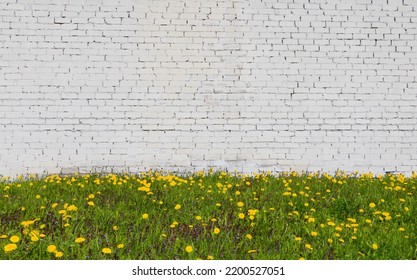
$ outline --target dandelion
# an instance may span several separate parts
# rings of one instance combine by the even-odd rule
[[[241,213],[238,214],[239,219],[244,219],[245,218],[245,214]]]
[[[176,210],[177,210],[181,209],[181,205],[179,204],[178,204],[173,208]]]
[[[300,237],[295,237],[295,241],[301,241],[303,239]]]
[[[255,253],[258,251],[256,250],[248,250],[247,252],[248,254]]]
[[[333,242],[333,240],[329,238],[328,240],[327,238],[327,242],[330,244],[334,243]]]
[[[63,252],[57,251],[55,253],[55,257],[58,258],[60,258],[64,255]]]
[[[371,208],[375,208],[376,204],[375,206],[375,203],[370,203],[369,206]]]
[[[375,251],[376,250],[378,249],[378,245],[374,243],[373,245],[372,243],[372,247]]]
[[[237,205],[239,207],[243,207],[244,205],[244,203],[242,202],[238,202]]]
[[[246,234],[246,236],[245,237],[250,240],[253,238],[251,234]]]
[[[202,217],[201,216],[197,216],[194,218],[198,221],[202,220]]]
[[[21,239],[17,236],[13,235],[14,236],[11,236],[9,240],[10,240],[10,242],[14,243],[18,243],[20,240]]]
[[[314,250],[313,249],[311,244],[305,244],[305,248],[310,250]]]
[[[191,253],[193,251],[193,247],[189,245],[185,247],[185,250],[187,253]]]
[[[8,237],[9,236],[2,234],[4,235],[0,235],[0,239],[4,239]]]
[[[17,249],[17,245],[15,244],[6,244],[8,245],[4,246],[4,252],[7,253],[8,253]]]
[[[309,219],[308,217],[308,223],[314,223],[315,222],[315,218],[310,217]]]
[[[30,233],[30,237],[32,242],[36,242],[39,241],[40,234],[38,230],[32,230]]]
[[[117,231],[119,229],[117,225],[114,225],[113,228],[114,231]]]
[[[119,249],[121,249],[125,247],[125,245],[123,244],[118,244],[117,247]]]
[[[81,237],[79,237],[75,239],[75,243],[79,243],[79,244],[84,242],[85,240],[85,238]]]
[[[400,227],[398,230],[401,231],[405,231],[405,228]]]
[[[142,219],[148,219],[149,215],[146,213],[145,212],[142,216]]]
[[[93,201],[89,201],[87,204],[90,206],[95,206],[94,202]]]
[[[335,226],[335,223],[333,222],[328,222],[327,224],[330,226]]]
[[[57,247],[54,245],[49,245],[47,248],[47,252],[51,253],[55,253],[53,252],[57,251]]]
[[[78,209],[75,205],[71,205],[67,207],[67,211],[77,211]]]
[[[365,221],[366,223],[371,224],[373,222],[369,219],[366,219]]]
[[[317,232],[313,231],[311,232],[311,236],[315,237],[319,234]]]
[[[213,233],[215,234],[219,234],[220,233],[220,229],[216,227],[215,229],[214,227]]]
[[[111,254],[112,252],[113,251],[109,248],[103,248],[102,251],[102,253],[107,254]]]
[[[207,260],[214,260],[214,257],[210,255],[208,255],[207,258]]]

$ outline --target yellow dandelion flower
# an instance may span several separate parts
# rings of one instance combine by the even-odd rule
[[[142,219],[148,219],[149,217],[150,216],[146,213],[145,213],[142,215]]]
[[[369,219],[366,219],[365,222],[369,224],[373,222]]]
[[[335,223],[333,222],[328,222],[327,224],[330,226],[335,226]]]
[[[0,239],[4,239],[8,237],[9,236],[2,234],[4,235],[0,235]]]
[[[317,232],[313,231],[312,233],[311,231],[311,236],[315,237],[319,234]]]
[[[208,255],[207,258],[207,260],[214,260],[214,257],[210,255]]]
[[[342,232],[342,228],[340,227],[336,227],[335,230],[340,232],[341,230]]]
[[[248,250],[247,252],[248,254],[255,253],[258,251],[256,250]]]
[[[32,230],[30,233],[30,238],[32,242],[36,242],[39,241],[40,234],[38,230]]]
[[[47,248],[47,252],[52,253],[56,252],[57,251],[57,247],[54,245],[49,245]]]
[[[89,201],[87,204],[90,206],[95,206],[95,203],[93,201]]]
[[[85,240],[85,238],[81,237],[79,237],[75,239],[75,243],[83,243]]]
[[[378,245],[374,243],[373,245],[372,243],[372,247],[375,251],[376,250],[378,249]]]
[[[194,218],[198,221],[202,220],[202,217],[201,216],[197,216]]]
[[[90,199],[94,199],[95,197],[95,195],[93,194],[89,194],[88,198]]]
[[[245,237],[250,240],[253,238],[251,234],[246,234],[246,236]]]
[[[125,247],[125,245],[123,244],[118,244],[117,247],[119,249],[121,249]]]
[[[113,251],[109,248],[103,248],[102,251],[102,253],[107,254],[111,254],[112,252]]]
[[[51,208],[56,208],[58,205],[58,203],[53,203],[51,206]]]
[[[77,211],[78,209],[75,205],[71,205],[67,207],[67,211]]]
[[[400,227],[398,230],[401,231],[405,231],[405,228]]]
[[[214,227],[213,233],[215,234],[219,234],[220,233],[220,229],[216,227],[215,229]]]
[[[375,208],[376,204],[375,206],[375,203],[370,203],[369,206],[371,208]]]
[[[181,209],[181,205],[179,204],[178,204],[173,208],[176,210],[177,210]]]
[[[59,251],[56,251],[55,253],[55,257],[58,258],[60,258],[64,255],[63,252]]]
[[[15,244],[8,244],[4,246],[4,252],[7,253],[11,252],[17,249],[17,245]]]
[[[310,217],[309,219],[308,217],[308,223],[315,223],[315,218]]]
[[[327,242],[330,244],[334,243],[333,242],[333,240],[329,238],[328,240],[327,238]]]
[[[219,203],[214,204],[218,207],[220,207],[222,205]]]
[[[295,237],[295,241],[301,241],[303,239],[300,237]]]
[[[193,251],[193,247],[189,245],[185,247],[185,250],[187,253],[191,253]]]
[[[11,236],[9,240],[11,241],[9,242],[16,243],[20,241],[20,238],[17,236],[13,235],[14,236]]]
[[[245,214],[241,213],[238,214],[239,219],[244,219],[245,218]]]
[[[305,244],[305,248],[310,250],[314,250],[313,249],[311,244]]]
[[[243,207],[244,205],[244,203],[242,202],[238,202],[237,205],[239,207]]]

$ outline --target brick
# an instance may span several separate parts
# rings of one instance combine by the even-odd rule
[[[412,0],[400,1],[381,1],[359,0],[352,3],[325,3],[321,1],[259,1],[249,7],[247,1],[237,0],[233,2],[210,0],[199,3],[168,0],[149,2],[121,0],[116,5],[114,1],[50,0],[35,0],[31,10],[15,1],[8,2],[7,9],[0,9],[0,91],[0,131],[4,123],[17,133],[0,134],[0,173],[16,170],[51,171],[74,165],[80,170],[136,170],[135,164],[188,170],[204,166],[235,167],[246,170],[253,168],[273,168],[278,163],[283,169],[300,168],[331,170],[339,168],[382,171],[388,169],[410,171],[415,161],[417,135],[414,109],[417,104],[413,90],[417,88],[415,76],[417,61],[414,57],[416,16]],[[49,146],[41,142],[45,138],[54,139]],[[385,162],[378,160],[387,153]],[[94,150],[97,156],[86,156]],[[34,152],[25,155],[26,149]]]

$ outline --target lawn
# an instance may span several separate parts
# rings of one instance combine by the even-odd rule
[[[234,260],[253,259],[318,259],[417,259],[417,212],[416,198],[417,174],[407,178],[401,174],[378,176],[366,174],[336,172],[336,174],[287,172],[275,174],[269,172],[248,174],[210,170],[186,174],[152,171],[135,174],[85,174],[19,177],[12,180],[7,177],[0,178],[0,259],[36,260],[41,259],[153,259],[230,259]]]

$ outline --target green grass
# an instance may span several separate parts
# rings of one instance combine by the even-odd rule
[[[282,173],[274,176],[268,173],[247,175],[234,173],[208,171],[182,175],[159,172],[150,172],[139,174],[97,174],[19,178],[15,180],[0,179],[0,259],[154,259],[316,259],[417,259],[416,224],[417,219],[416,198],[417,176],[389,175],[375,177],[371,174],[312,174]],[[111,253],[103,253],[103,248],[109,248]],[[193,252],[187,252],[186,246],[191,246]],[[82,243],[74,242],[81,237]]]

